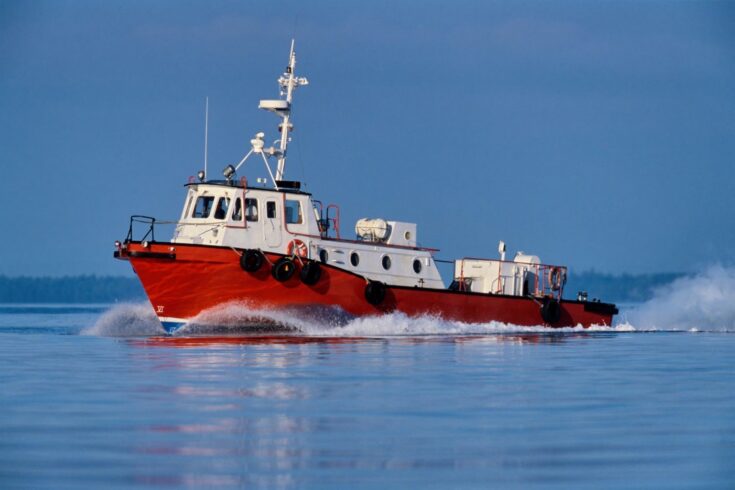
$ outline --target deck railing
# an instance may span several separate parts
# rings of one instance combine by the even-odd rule
[[[137,241],[145,241],[149,239],[150,236],[150,242],[155,242],[155,228],[156,220],[154,217],[139,215],[132,215],[130,218],[129,229],[126,238],[126,242],[134,241],[135,224],[138,223],[147,227],[146,231],[142,238]]]

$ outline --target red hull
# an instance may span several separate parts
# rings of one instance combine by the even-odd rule
[[[362,316],[398,311],[410,316],[431,315],[446,319],[471,323],[483,323],[493,321],[526,326],[543,325],[539,303],[529,298],[432,289],[389,286],[382,304],[372,306],[365,298],[366,278],[334,267],[323,265],[319,281],[313,286],[303,285],[297,273],[283,283],[273,279],[268,262],[256,273],[244,272],[240,266],[240,252],[230,248],[194,245],[152,243],[146,248],[136,242],[131,242],[116,256],[130,261],[159,317],[185,319],[191,319],[203,311],[224,303],[243,301],[257,308],[273,308],[327,306],[338,306],[351,315]],[[617,312],[613,305],[562,300],[560,320],[548,326],[554,327],[571,326],[611,325],[613,314]],[[272,264],[282,256],[268,253],[266,257]]]

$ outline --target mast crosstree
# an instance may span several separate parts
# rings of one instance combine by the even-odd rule
[[[223,172],[228,180],[232,179],[236,172],[247,160],[253,153],[260,154],[276,189],[279,187],[278,182],[283,180],[287,153],[287,147],[290,140],[289,134],[293,129],[293,125],[290,121],[292,100],[294,89],[300,86],[309,85],[306,77],[299,77],[295,76],[296,58],[294,47],[296,42],[292,39],[289,60],[286,70],[279,78],[280,95],[286,99],[270,99],[260,100],[258,108],[272,112],[283,119],[277,127],[281,133],[278,149],[272,146],[266,149],[264,139],[266,133],[258,132],[251,141],[251,149],[236,166],[228,165]],[[276,157],[278,162],[275,178],[268,163],[267,157]]]
[[[293,125],[290,120],[291,118],[291,107],[295,88],[302,86],[308,85],[308,79],[304,77],[297,77],[295,73],[296,64],[295,41],[292,39],[289,58],[289,62],[284,73],[279,77],[278,81],[281,97],[285,97],[285,99],[266,100],[261,100],[258,108],[270,111],[283,119],[278,127],[281,134],[280,142],[278,150],[268,152],[272,155],[277,157],[278,163],[275,178],[276,181],[282,180],[285,172],[285,167],[287,155],[287,147],[290,140],[289,134],[293,129]]]

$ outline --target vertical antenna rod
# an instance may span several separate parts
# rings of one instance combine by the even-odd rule
[[[207,95],[205,105],[205,133],[204,156],[204,175],[206,181],[207,172],[208,150],[208,97]]]
[[[296,62],[294,48],[295,41],[292,39],[288,65],[284,76],[279,81],[282,87],[282,92],[285,87],[286,101],[288,104],[289,111],[284,113],[282,122],[280,126],[281,131],[280,150],[276,175],[276,180],[282,180],[285,169],[286,151],[288,142],[290,110],[294,85],[294,72]]]
[[[296,41],[292,39],[288,65],[284,74],[280,77],[278,81],[281,88],[281,96],[285,95],[286,99],[287,107],[285,111],[278,111],[282,118],[282,123],[278,126],[281,132],[281,136],[278,157],[278,163],[276,175],[276,180],[282,180],[284,175],[286,158],[287,147],[289,140],[289,132],[294,128],[290,121],[290,114],[293,95],[293,91],[296,87],[308,84],[308,80],[303,77],[299,78],[295,76],[296,58],[294,47]]]

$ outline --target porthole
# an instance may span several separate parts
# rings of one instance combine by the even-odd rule
[[[325,264],[328,262],[329,255],[326,249],[321,249],[319,253],[320,261]]]
[[[410,231],[405,231],[404,234],[404,238],[406,241],[410,241],[412,236]]]
[[[350,261],[353,267],[357,267],[359,265],[360,259],[359,254],[356,252],[352,252],[350,256]]]
[[[389,270],[391,266],[391,260],[389,256],[388,255],[384,255],[382,259],[382,265],[385,270]]]
[[[416,274],[420,274],[422,270],[422,264],[420,260],[418,259],[414,259],[413,264],[413,269]]]

